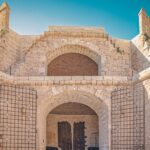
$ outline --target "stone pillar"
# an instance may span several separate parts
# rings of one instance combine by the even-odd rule
[[[110,135],[109,126],[109,115],[108,108],[103,104],[101,108],[100,107],[99,120],[99,146],[100,150],[110,150],[110,146],[108,145],[110,145],[109,140]]]
[[[37,117],[37,150],[45,150],[46,146],[46,118],[44,114],[38,110]]]

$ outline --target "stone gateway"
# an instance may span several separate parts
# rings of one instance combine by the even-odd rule
[[[29,35],[20,35],[12,30],[9,25],[9,20],[10,8],[5,1],[0,8],[0,150],[47,150],[85,150],[150,150],[150,55],[150,19],[143,8],[139,13],[139,34],[131,40],[127,40],[114,38],[107,34],[103,28],[87,27],[74,27],[50,26],[47,31],[40,35],[35,36]]]

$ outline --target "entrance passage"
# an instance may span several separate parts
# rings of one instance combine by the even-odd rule
[[[47,118],[47,147],[50,147],[63,150],[87,150],[92,147],[94,148],[98,148],[99,144],[99,138],[98,117],[94,111],[89,107],[85,105],[78,103],[73,103],[69,102],[71,103],[66,103],[59,106],[50,112]]]

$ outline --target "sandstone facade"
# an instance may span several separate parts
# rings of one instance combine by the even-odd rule
[[[91,133],[98,132],[98,144],[101,150],[110,150],[112,145],[111,132],[112,128],[111,123],[111,95],[114,90],[126,87],[127,88],[134,87],[138,92],[138,87],[144,87],[145,111],[145,134],[146,150],[150,150],[150,118],[150,80],[150,19],[146,14],[146,12],[142,9],[139,14],[140,28],[139,34],[132,40],[117,39],[110,36],[101,28],[79,27],[60,27],[52,26],[45,32],[41,35],[35,36],[28,36],[20,35],[13,31],[9,27],[9,7],[5,2],[0,9],[0,27],[1,31],[0,36],[0,83],[5,84],[16,85],[24,87],[33,87],[37,92],[37,109],[36,144],[37,150],[45,150],[46,145],[58,147],[57,134],[57,122],[66,120],[72,124],[74,120],[83,121],[88,124],[86,136],[88,136],[87,145],[86,149],[93,145]],[[77,115],[70,117],[64,115],[63,113],[60,119],[60,115],[50,114],[51,111],[61,105],[68,103],[79,103],[87,106],[94,110],[96,114],[94,117],[86,115],[80,116]],[[51,130],[55,130],[54,135],[50,134]],[[48,138],[55,137],[52,141]],[[72,58],[67,58],[69,54]],[[85,65],[80,66],[81,62]],[[62,60],[65,55],[65,61]],[[61,74],[62,69],[65,72]],[[69,60],[69,64],[65,63]]]

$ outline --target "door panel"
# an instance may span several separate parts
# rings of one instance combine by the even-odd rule
[[[71,129],[71,125],[67,122],[59,122],[58,125],[58,144],[61,149],[62,150],[72,150],[72,141],[71,138],[72,140]]]
[[[74,144],[74,150],[85,150],[85,141],[86,143],[85,138],[86,138],[85,135],[85,123],[84,122],[80,122],[78,123],[74,123],[74,138],[73,136],[74,140],[73,138]]]

